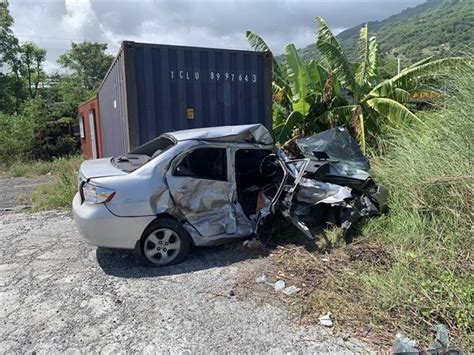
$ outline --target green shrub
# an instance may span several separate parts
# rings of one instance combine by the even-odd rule
[[[2,165],[8,165],[13,162],[35,160],[49,160],[56,157],[73,155],[78,153],[79,145],[78,140],[74,137],[72,127],[74,123],[73,119],[65,117],[57,117],[54,110],[48,102],[41,98],[30,100],[24,104],[21,115],[12,115],[0,114],[0,160]]]
[[[40,98],[29,100],[25,105],[23,115],[33,122],[35,122],[34,136],[31,154],[30,155],[32,159],[47,160],[57,157],[74,155],[78,153],[79,141],[73,136],[72,127],[74,120],[70,118],[58,116],[59,113],[55,112],[54,107],[56,105],[49,102],[50,101]]]
[[[34,132],[36,128],[36,124],[34,120],[27,116],[19,116],[5,115],[0,113],[0,159],[3,164],[24,159],[28,159],[32,157],[33,144],[34,140]]]
[[[40,185],[34,193],[32,197],[33,205],[33,211],[47,210],[70,207],[73,198],[77,190],[77,173],[83,158],[79,156],[75,157],[69,158],[60,158],[53,160],[50,164],[50,171],[52,174],[52,180],[49,184]]]
[[[8,174],[13,177],[36,177],[40,176],[45,175],[51,172],[52,168],[52,163],[48,161],[37,161],[27,162],[21,161],[19,162],[15,162],[8,166],[4,168]]]

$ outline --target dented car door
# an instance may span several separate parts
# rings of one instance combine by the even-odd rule
[[[195,230],[203,237],[212,237],[218,235],[235,235],[238,231],[238,210],[234,202],[235,188],[231,173],[230,155],[229,148],[208,145],[195,147],[178,157],[167,173],[167,181],[172,198],[180,213]]]

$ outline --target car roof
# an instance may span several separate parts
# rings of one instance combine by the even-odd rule
[[[177,142],[189,140],[202,140],[206,141],[254,143],[268,145],[273,144],[274,142],[272,135],[262,124],[251,124],[249,125],[239,125],[225,126],[211,127],[192,129],[169,132],[162,135],[170,137]]]

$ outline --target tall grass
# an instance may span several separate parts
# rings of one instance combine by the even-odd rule
[[[32,199],[33,204],[32,209],[36,211],[70,207],[73,198],[77,190],[77,174],[80,165],[83,160],[82,156],[74,156],[76,157],[64,158],[58,158],[49,163],[49,171],[51,174],[51,180],[49,183],[39,186],[33,194]],[[42,167],[44,163],[39,162],[38,165]]]
[[[452,95],[443,110],[420,115],[424,123],[391,131],[385,143],[388,148],[387,154],[379,159],[374,168],[375,177],[390,190],[390,215],[368,222],[362,233],[368,240],[384,244],[392,251],[394,261],[391,267],[382,269],[375,267],[348,274],[353,282],[359,284],[362,295],[360,300],[376,314],[391,315],[397,318],[401,327],[417,336],[426,333],[431,324],[444,323],[463,345],[472,346],[474,304],[473,229],[474,176],[473,171],[474,154],[472,144],[474,137],[473,121],[474,107],[472,96],[474,89],[474,73],[470,71],[455,77]]]
[[[390,211],[388,215],[370,220],[362,227],[361,234],[354,244],[333,250],[331,257],[332,263],[321,263],[318,258],[301,252],[285,259],[286,269],[312,282],[318,281],[318,286],[305,301],[304,306],[308,314],[321,314],[330,310],[336,317],[338,324],[359,335],[370,337],[372,342],[385,348],[391,345],[397,332],[403,332],[426,346],[430,343],[433,325],[441,323],[447,326],[454,343],[466,350],[474,349],[473,327],[474,301],[473,225],[474,177],[473,171],[474,155],[472,147],[474,135],[473,121],[474,105],[472,94],[474,90],[474,70],[452,78],[451,96],[440,110],[420,114],[421,122],[390,130],[381,138],[385,154],[373,158],[373,176],[390,191]]]

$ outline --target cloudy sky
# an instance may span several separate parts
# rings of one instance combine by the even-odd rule
[[[48,51],[47,69],[51,70],[57,67],[54,60],[70,46],[71,41],[93,40],[108,43],[110,52],[116,54],[121,40],[224,48],[249,49],[244,35],[246,30],[251,30],[261,34],[275,53],[279,55],[286,43],[294,43],[299,47],[313,43],[315,38],[315,16],[323,16],[335,33],[366,21],[383,19],[408,7],[416,6],[426,0],[272,0],[206,0],[172,0],[168,1],[150,0],[10,0],[10,11],[15,20],[14,31],[21,41],[33,41]]]

